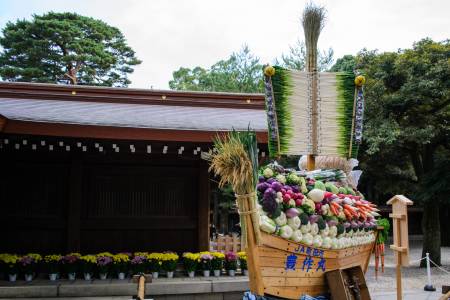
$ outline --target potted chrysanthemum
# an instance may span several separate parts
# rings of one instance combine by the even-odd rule
[[[121,280],[125,279],[126,273],[128,272],[130,263],[130,256],[126,253],[119,253],[113,256],[113,265],[116,272],[118,276],[118,279]]]
[[[162,265],[162,258],[163,254],[161,253],[151,253],[147,255],[147,262],[148,268],[152,275],[152,279],[153,278],[157,279],[159,276],[159,272],[161,271]]]
[[[203,271],[203,276],[205,277],[209,277],[210,275],[210,271],[212,267],[212,263],[213,257],[209,252],[201,252],[200,255],[200,264],[201,268]]]
[[[214,273],[215,278],[216,277],[219,277],[223,268],[224,258],[225,260],[225,254],[224,254],[220,252],[213,252],[210,254],[214,257],[213,258],[211,262],[211,267]]]
[[[41,255],[32,253],[26,255],[21,257],[19,260],[19,265],[21,269],[21,270],[25,277],[25,281],[29,282],[32,281],[39,263],[42,259]]]
[[[235,274],[237,267],[237,256],[235,252],[231,251],[230,251],[225,254],[225,267],[228,272],[229,276],[235,276]]]
[[[46,255],[44,258],[45,268],[47,273],[48,273],[50,281],[56,281],[57,278],[60,271],[60,265],[62,257],[61,255],[53,254],[51,255]]]
[[[92,276],[94,272],[97,263],[97,259],[95,255],[85,255],[80,257],[80,262],[81,272],[83,273],[84,279],[84,280],[88,281],[92,280]]]
[[[247,258],[246,252],[242,251],[240,252],[238,252],[239,261],[240,263],[240,267],[242,271],[243,275],[248,276]]]
[[[195,272],[200,261],[200,255],[197,253],[195,253],[187,252],[183,254],[183,262],[184,268],[188,274],[188,276],[192,278],[195,276]]]
[[[19,271],[19,263],[20,257],[14,254],[0,254],[0,262],[2,263],[4,271],[8,276],[10,282],[15,282],[17,279],[17,275]]]
[[[82,255],[78,253],[70,253],[62,257],[61,262],[64,270],[69,280],[75,280],[79,265],[79,259]]]
[[[137,275],[145,273],[145,266],[147,259],[147,257],[146,256],[138,255],[134,255],[130,262],[132,273],[135,275]]]
[[[176,253],[170,252],[166,252],[168,253],[163,253],[162,258],[162,267],[165,272],[166,270],[167,277],[169,278],[173,278],[174,272],[176,269],[178,262],[179,257]]]
[[[108,252],[104,252],[102,253],[97,254],[96,259],[97,257],[97,266],[100,280],[106,280],[109,272],[110,271],[110,267],[113,261],[113,255]]]

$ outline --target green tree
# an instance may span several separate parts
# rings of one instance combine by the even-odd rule
[[[0,54],[0,75],[4,80],[49,83],[65,83],[110,86],[127,86],[130,82],[126,76],[133,72],[133,66],[141,63],[135,56],[135,52],[128,46],[124,37],[120,30],[107,24],[102,21],[72,13],[59,13],[51,12],[40,16],[34,15],[32,21],[18,20],[14,23],[8,22],[2,32],[0,43],[4,50]]]
[[[170,88],[176,90],[211,91],[240,92],[245,92],[250,93],[263,91],[262,76],[262,65],[257,57],[253,56],[248,47],[244,46],[238,53],[232,53],[228,59],[217,62],[208,69],[197,67],[192,69],[182,67],[173,73],[173,78],[169,83]]]
[[[305,70],[306,64],[306,52],[305,43],[298,39],[294,46],[289,46],[289,52],[286,54],[282,54],[280,59],[275,59],[275,65],[279,65],[289,69],[301,70]],[[319,51],[318,60],[318,70],[322,72],[324,71],[328,71],[332,65],[334,60],[334,52],[332,48],[327,49],[329,50]]]
[[[355,56],[351,55],[345,55],[341,58],[337,59],[335,64],[330,68],[330,72],[352,72],[355,70],[356,66],[356,60]]]
[[[366,171],[361,181],[364,186],[372,185],[372,194],[385,195],[401,193],[421,202],[424,208],[422,224],[424,237],[423,256],[429,251],[432,260],[440,264],[440,232],[439,209],[444,201],[448,201],[448,173],[448,168],[450,157],[450,41],[436,42],[429,39],[424,39],[414,44],[413,48],[393,53],[378,53],[374,51],[362,51],[356,58],[358,66],[367,74],[366,93],[365,135],[360,158],[362,168]]]

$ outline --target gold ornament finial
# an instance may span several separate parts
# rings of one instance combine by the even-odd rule
[[[364,85],[366,81],[365,77],[362,75],[358,75],[355,79],[354,81],[356,86],[360,87]]]
[[[273,66],[267,65],[264,69],[264,74],[269,77],[272,77],[275,73],[275,68]]]

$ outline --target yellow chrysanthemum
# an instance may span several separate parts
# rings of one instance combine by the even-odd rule
[[[161,259],[163,261],[175,261],[179,259],[179,256],[175,253],[163,253]]]
[[[8,264],[13,264],[17,263],[20,258],[21,257],[14,254],[10,254],[6,253],[0,255],[0,259],[3,263]]]
[[[242,251],[237,253],[239,254],[238,255],[239,259],[243,260],[247,260],[247,257],[246,252]]]
[[[113,256],[113,261],[116,263],[124,263],[129,261],[130,260],[128,255],[121,253],[117,254]]]
[[[83,255],[85,256],[81,256],[80,259],[86,262],[95,264],[96,262],[97,264],[97,259],[95,255]]]
[[[139,256],[146,257],[150,254],[147,252],[136,252],[135,251],[134,256]]]
[[[30,257],[36,262],[38,262],[42,260],[42,256],[40,254],[34,253],[30,253],[26,255]]]
[[[47,263],[52,263],[57,262],[61,260],[62,256],[57,254],[53,254],[51,255],[47,255],[44,257],[44,261]]]
[[[110,257],[111,259],[115,256],[111,253],[109,252],[104,252],[96,254],[97,257]]]
[[[187,252],[183,254],[183,257],[190,260],[196,261],[200,261],[200,257],[199,253],[195,253]]]
[[[215,258],[223,259],[225,258],[225,254],[221,252],[211,252],[211,255]]]

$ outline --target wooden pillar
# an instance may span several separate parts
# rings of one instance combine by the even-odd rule
[[[2,115],[0,115],[0,132],[2,132],[6,126],[7,122],[7,118],[6,118]]]
[[[69,193],[67,209],[67,252],[76,252],[80,251],[80,224],[81,212],[82,190],[82,161],[78,158],[74,158],[71,163],[69,179]]]
[[[209,250],[209,240],[210,236],[209,232],[210,228],[210,188],[209,181],[208,164],[203,160],[199,162],[199,170],[198,193],[198,205],[197,209],[198,213],[198,247],[199,251],[205,251]]]

